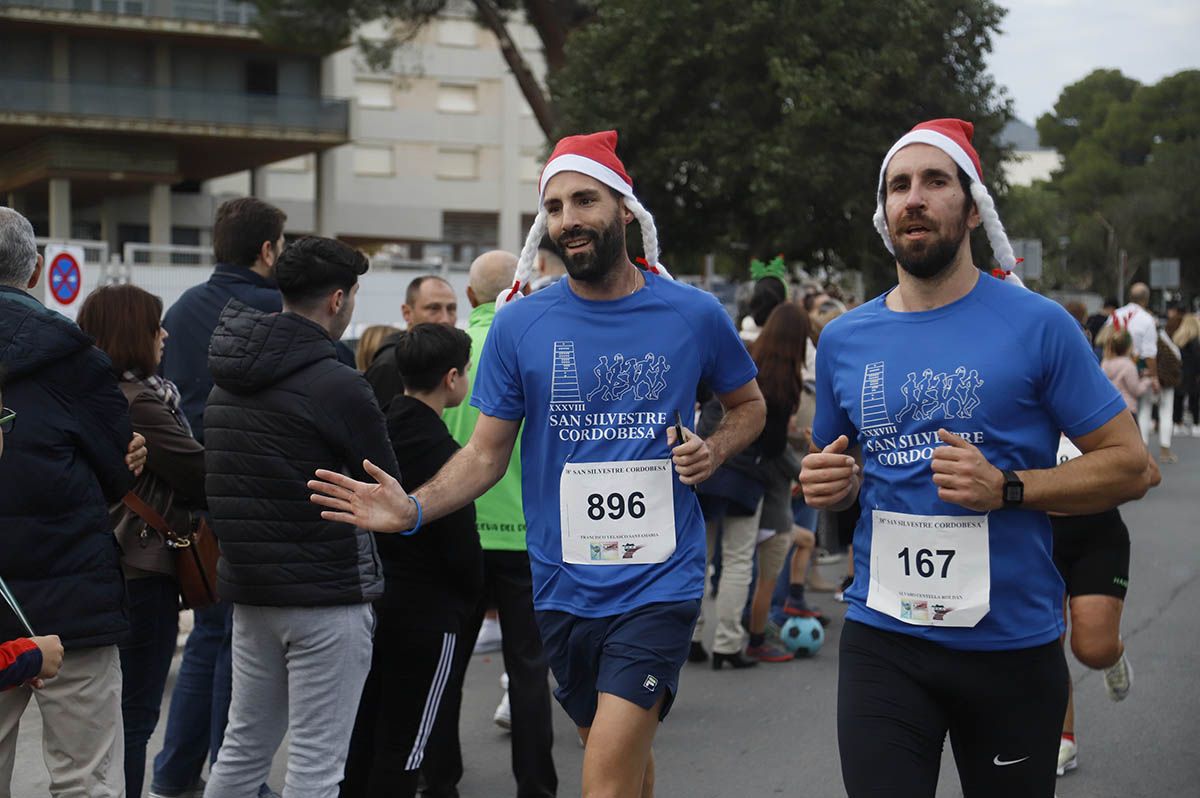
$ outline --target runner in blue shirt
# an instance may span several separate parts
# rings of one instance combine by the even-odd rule
[[[855,569],[839,662],[839,740],[844,780],[849,796],[934,796],[945,734],[949,733],[966,796],[1053,796],[1059,733],[1069,678],[1060,645],[1063,584],[1052,559],[1051,528],[1045,512],[1094,513],[1142,495],[1148,487],[1148,457],[1133,420],[1099,368],[1076,324],[1060,306],[1004,279],[981,274],[971,259],[970,231],[982,223],[998,261],[1010,272],[1016,262],[983,179],[968,122],[945,119],[919,124],[892,147],[881,166],[876,225],[897,263],[898,286],[829,324],[823,332],[817,358],[817,407],[813,427],[814,452],[804,459],[801,481],[808,506],[841,509],[858,498],[863,509],[854,537]],[[1061,429],[1085,454],[1056,468],[1056,441]]]
[[[657,237],[652,219],[632,194],[632,184],[616,154],[615,131],[561,140],[540,176],[541,209],[527,239],[512,289],[501,294],[498,304],[518,299],[530,276],[539,241],[547,232],[566,262],[568,278],[500,310],[484,345],[471,402],[482,412],[470,442],[435,477],[410,496],[381,470],[367,468],[380,484],[370,485],[319,470],[313,500],[329,509],[322,515],[379,531],[412,530],[478,497],[501,477],[522,422],[523,499],[539,629],[558,687],[556,695],[585,740],[584,794],[653,796],[652,740],[675,695],[702,597],[705,561],[704,525],[692,487],[756,438],[764,423],[765,405],[754,378],[757,372],[725,311],[713,296],[673,280],[657,262]],[[723,423],[707,440],[675,427],[680,418],[692,419],[698,383],[709,385],[727,409]],[[643,272],[629,260],[624,227],[636,217],[641,228],[649,267]]]

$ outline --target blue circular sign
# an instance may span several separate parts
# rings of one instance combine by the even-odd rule
[[[61,304],[68,305],[72,303],[78,298],[82,285],[82,278],[79,265],[74,257],[70,253],[64,252],[57,255],[50,264],[49,277],[50,288],[56,300]]]

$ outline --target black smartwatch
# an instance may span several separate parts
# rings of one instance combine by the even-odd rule
[[[1003,507],[1007,509],[1018,507],[1023,503],[1023,497],[1024,487],[1023,483],[1016,473],[1010,470],[1003,470],[1002,474],[1004,481],[1002,493]]]

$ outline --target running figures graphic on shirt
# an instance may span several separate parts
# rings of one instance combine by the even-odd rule
[[[589,402],[598,396],[603,402],[620,400],[632,391],[635,399],[642,400],[646,399],[657,400],[668,385],[663,375],[671,369],[664,356],[647,353],[642,358],[628,357],[616,352],[611,358],[602,354],[593,370],[597,382],[596,386],[586,397]]]
[[[931,368],[922,369],[919,377],[915,371],[909,371],[900,390],[905,403],[892,421],[886,403],[885,362],[868,363],[864,369],[861,407],[863,432],[870,436],[889,435],[897,433],[897,424],[907,418],[912,421],[947,419],[970,419],[981,402],[976,391],[985,384],[977,370],[960,365],[951,372],[936,372]]]

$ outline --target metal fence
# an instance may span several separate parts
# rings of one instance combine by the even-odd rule
[[[0,0],[0,7],[22,7],[55,11],[86,12],[145,17],[157,17],[246,26],[250,25],[257,19],[257,10],[253,3],[233,0]]]
[[[319,133],[349,134],[349,101],[342,99],[296,96],[284,96],[133,86],[11,79],[0,80],[0,111],[173,123],[200,123],[208,125],[234,125],[248,127],[298,129]]]

